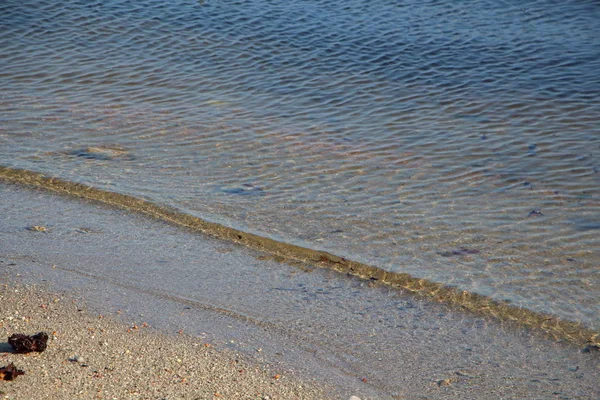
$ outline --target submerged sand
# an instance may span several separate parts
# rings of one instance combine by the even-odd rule
[[[327,269],[279,262],[275,256],[176,227],[157,220],[88,202],[12,185],[0,185],[0,278],[4,283],[0,305],[1,334],[49,332],[51,339],[47,352],[26,356],[11,354],[3,341],[2,366],[13,362],[27,373],[12,382],[0,382],[0,389],[13,399],[70,398],[201,399],[223,398],[256,399],[348,399],[352,394],[364,399],[423,399],[549,398],[599,399],[600,352],[583,353],[579,343],[556,341],[541,331],[524,329],[521,325],[482,316],[420,298],[408,292]]]

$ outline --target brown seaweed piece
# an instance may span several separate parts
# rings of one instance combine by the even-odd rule
[[[0,380],[10,381],[14,380],[17,376],[26,374],[23,370],[20,370],[15,367],[14,363],[10,363],[9,365],[0,368]]]
[[[13,334],[8,338],[8,342],[12,347],[16,353],[43,352],[47,348],[47,344],[48,336],[45,332],[40,332],[36,334],[31,336],[20,334]]]

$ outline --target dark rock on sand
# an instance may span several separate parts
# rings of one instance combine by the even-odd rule
[[[265,195],[264,189],[263,189],[252,184],[246,183],[238,186],[237,185],[231,186],[227,186],[221,187],[221,191],[228,194],[233,194],[246,196]]]
[[[120,147],[96,146],[91,146],[85,148],[74,150],[68,153],[68,154],[89,159],[102,160],[113,160],[117,159],[126,160],[131,160],[135,158],[126,150]]]
[[[9,337],[8,342],[12,347],[16,353],[42,352],[47,348],[48,335],[44,332],[38,332],[40,333],[30,336],[22,334],[14,334]]]

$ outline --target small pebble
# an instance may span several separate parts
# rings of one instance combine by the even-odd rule
[[[589,344],[591,345],[588,345],[581,350],[582,353],[588,353],[593,352],[600,351],[600,345],[593,344]]]
[[[75,355],[72,360],[79,363],[83,363],[85,362],[85,358],[84,357],[79,355]]]
[[[26,228],[31,231],[46,232],[48,231],[46,227],[42,226],[30,226]]]
[[[358,397],[353,395],[349,397],[348,400],[362,400]]]

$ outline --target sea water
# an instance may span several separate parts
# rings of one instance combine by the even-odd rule
[[[192,0],[8,1],[0,3],[0,164],[27,169],[164,204],[211,221],[290,243],[327,251],[391,271],[407,273],[578,322],[595,329],[600,329],[600,28],[600,5],[594,1],[437,1],[339,0],[259,1]]]

